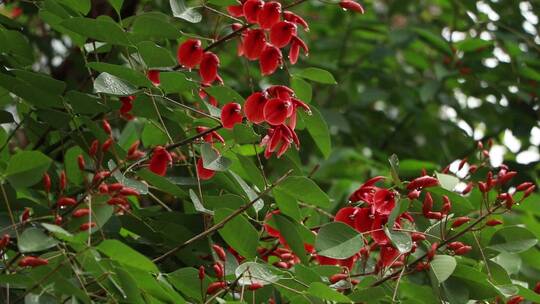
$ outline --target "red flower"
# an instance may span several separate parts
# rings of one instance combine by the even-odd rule
[[[150,171],[158,175],[163,176],[165,175],[167,168],[172,162],[172,156],[164,147],[158,146],[153,151],[149,166]]]
[[[227,7],[227,10],[230,15],[237,18],[239,17],[243,17],[244,15],[243,9],[243,5],[232,5]]]
[[[49,264],[48,263],[48,260],[39,257],[27,256],[18,261],[18,265],[21,267],[36,267]]]
[[[261,54],[259,60],[261,73],[263,76],[273,74],[277,68],[281,65],[282,61],[282,55],[281,51],[277,47],[267,44],[265,48]]]
[[[344,10],[350,10],[354,12],[358,12],[359,13],[364,14],[364,10],[363,6],[356,2],[351,0],[341,0],[339,4]]]
[[[291,101],[285,99],[273,98],[268,101],[265,105],[263,110],[265,119],[269,124],[274,125],[279,125],[284,123],[286,119],[292,115],[293,111],[293,105]]]
[[[371,229],[373,225],[373,220],[371,216],[371,209],[369,208],[359,208],[358,212],[355,215],[355,221],[354,226],[356,230],[363,233],[371,230]]]
[[[262,9],[265,3],[261,0],[247,0],[243,5],[243,14],[248,22],[251,23],[257,23],[259,14]]]
[[[128,113],[132,110],[133,106],[133,102],[135,98],[135,96],[128,96],[126,97],[120,97],[120,102],[121,100],[122,105],[120,109],[120,115],[126,119],[129,120],[130,120],[134,117]]]
[[[280,21],[272,26],[270,32],[270,40],[273,45],[279,48],[286,47],[284,46],[288,45],[292,38],[296,33],[296,27],[293,23],[286,21]]]
[[[51,186],[51,179],[48,173],[44,173],[43,178],[43,184],[44,190],[48,193],[50,192]]]
[[[147,77],[155,86],[159,86],[160,84],[160,71],[158,70],[148,70],[147,73]]]
[[[269,29],[280,20],[281,8],[281,4],[275,1],[271,1],[264,4],[263,8],[258,15],[258,22],[261,28],[265,29]]]
[[[215,171],[208,169],[204,168],[203,163],[203,161],[200,157],[197,161],[197,165],[196,166],[198,177],[202,180],[208,180],[212,178],[215,175]]]
[[[283,85],[273,85],[266,89],[266,92],[270,97],[275,98],[285,99],[289,99],[294,95],[294,91],[288,87]]]
[[[373,199],[373,195],[379,188],[374,186],[376,183],[386,178],[382,176],[379,176],[372,178],[360,186],[348,199],[352,202],[364,201],[365,202],[372,203]]]
[[[227,287],[227,283],[223,281],[217,281],[219,282],[214,282],[210,284],[207,288],[206,293],[209,294],[214,294],[218,291]]]
[[[420,189],[437,186],[439,184],[437,179],[433,177],[429,176],[422,176],[413,180],[407,185],[407,189],[409,190]]]
[[[201,41],[194,39],[188,39],[179,46],[177,53],[177,58],[179,63],[186,68],[190,69],[195,67],[200,64],[203,57],[203,50],[201,46]]]
[[[79,228],[80,231],[86,231],[92,228],[97,226],[95,222],[88,222],[81,224]]]
[[[224,128],[228,129],[232,129],[233,128],[235,124],[243,122],[242,121],[242,117],[241,106],[240,104],[231,102],[223,106],[221,113],[221,122]]]
[[[206,93],[206,91],[202,88],[200,88],[199,91],[199,97],[203,100],[207,98],[207,102],[211,104],[211,105],[216,107],[218,106],[218,102],[217,102],[216,98]]]
[[[386,189],[380,189],[375,192],[373,199],[373,204],[372,206],[375,213],[383,215],[389,215],[395,206],[394,193]]]
[[[212,143],[216,140],[222,143],[224,143],[225,142],[222,136],[217,133],[215,130],[204,135],[203,138],[205,142]],[[198,134],[205,132],[210,129],[209,128],[201,126],[199,126],[195,128]]]
[[[243,35],[242,46],[242,54],[250,60],[255,60],[259,58],[264,49],[266,45],[266,37],[264,31],[260,29],[253,29],[245,32],[245,35]]]
[[[248,120],[254,123],[261,123],[265,120],[264,113],[264,107],[267,103],[267,99],[262,92],[255,92],[247,98],[244,107],[244,112]]]
[[[277,158],[281,157],[288,149],[293,142],[298,150],[300,144],[297,136],[295,132],[289,126],[283,125],[279,125],[269,130],[267,135],[266,135],[261,142],[261,145],[266,147],[264,154],[266,158],[270,158],[271,154],[277,151]]]
[[[342,208],[337,212],[335,216],[334,221],[338,222],[342,222],[352,227],[356,226],[355,225],[355,217],[357,212],[359,212],[360,208],[354,207],[345,207],[343,208]]]
[[[380,248],[380,263],[382,267],[387,267],[391,266],[396,262],[397,262],[399,256],[399,252],[397,249],[390,246],[385,246]]]
[[[82,217],[87,216],[90,214],[90,209],[86,208],[80,208],[82,209],[78,209],[73,212],[72,216],[78,218]]]
[[[264,221],[264,227],[268,234],[269,235],[273,237],[277,237],[277,238],[281,237],[281,235],[279,231],[268,224],[269,221],[271,221],[273,215],[277,214],[281,214],[279,210],[274,210],[266,215]]]
[[[307,57],[309,50],[307,46],[303,40],[296,36],[293,36],[291,40],[291,44],[289,52],[289,60],[291,64],[295,64],[297,62],[299,54],[301,49],[302,49]]]
[[[384,230],[384,226],[387,222],[388,218],[384,216],[375,216],[371,229],[371,235],[374,241],[380,246],[386,246],[390,244],[390,241],[386,234]]]
[[[309,26],[305,20],[301,17],[294,13],[290,11],[284,11],[283,15],[285,20],[301,25],[304,29],[305,31],[309,31]]]
[[[201,63],[200,61],[200,66],[199,73],[202,79],[203,84],[208,85],[215,81],[218,77],[217,75],[218,69],[220,62],[219,58],[214,53],[210,52],[205,52],[203,56]]]

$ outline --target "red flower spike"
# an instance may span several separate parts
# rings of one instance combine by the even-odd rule
[[[244,16],[243,7],[243,5],[232,5],[227,7],[227,12],[232,16],[237,18],[242,17]]]
[[[240,104],[231,102],[223,106],[221,114],[221,122],[224,128],[228,129],[232,129],[233,128],[235,124],[240,123],[242,122],[242,118],[243,118]]]
[[[205,277],[205,267],[201,265],[198,270],[198,276],[199,280],[201,280],[202,281]]]
[[[211,246],[213,250],[221,261],[225,261],[226,259],[226,255],[225,250],[220,246],[215,244]]]
[[[48,173],[44,173],[43,178],[43,185],[45,192],[49,193],[51,188],[51,179]]]
[[[200,157],[197,161],[197,165],[196,165],[198,176],[201,180],[208,180],[212,178],[215,174],[215,171],[208,169],[204,168],[203,163],[203,161]]]
[[[372,207],[375,214],[385,215],[389,215],[395,207],[394,193],[386,189],[379,189],[374,194]]]
[[[191,69],[199,65],[203,58],[203,51],[200,40],[192,39],[188,39],[180,45],[177,51],[177,57],[179,64],[186,68]]]
[[[256,283],[251,283],[253,284],[248,285],[248,289],[251,291],[254,291],[263,287],[263,285],[259,283],[255,282]]]
[[[74,211],[73,210],[72,216],[76,218],[85,217],[83,216],[88,216],[90,213],[90,209],[86,208],[81,208]]]
[[[254,60],[258,59],[266,46],[266,37],[264,31],[260,29],[253,29],[245,32],[242,41],[242,54],[250,60]]]
[[[413,180],[407,185],[407,189],[409,190],[420,189],[437,186],[439,184],[437,179],[433,177],[429,176],[422,176]]]
[[[255,92],[247,98],[244,107],[244,112],[248,120],[254,123],[258,124],[264,122],[265,118],[264,117],[264,107],[267,101],[267,99],[262,92]]]
[[[497,226],[502,224],[504,223],[500,220],[496,219],[491,219],[486,222],[486,226],[491,226],[489,227]]]
[[[10,240],[10,235],[8,234],[4,234],[2,238],[1,240],[0,238],[0,250],[2,250],[9,244]]]
[[[105,194],[108,193],[109,190],[107,184],[102,183],[102,184],[99,185],[98,190],[101,194]]]
[[[99,142],[96,138],[94,141],[93,140],[89,149],[89,155],[91,156],[95,156],[99,147]]]
[[[77,201],[73,198],[67,197],[62,197],[58,200],[57,204],[59,207],[70,206],[76,205]]]
[[[468,217],[457,217],[459,218],[455,218],[453,223],[452,224],[452,228],[456,228],[459,227],[464,224],[470,221],[470,218]]]
[[[263,110],[265,121],[272,125],[280,125],[284,123],[286,119],[292,115],[293,111],[293,105],[291,101],[283,99],[274,98],[269,100],[265,105]]]
[[[281,10],[281,4],[275,1],[271,1],[265,3],[263,7],[258,16],[258,22],[261,28],[265,29],[269,29],[280,20]]]
[[[81,171],[85,170],[86,165],[85,162],[84,157],[82,155],[78,155],[77,160],[78,166]]]
[[[274,73],[277,68],[282,64],[282,54],[280,50],[276,47],[271,45],[267,45],[261,54],[259,59],[260,69],[263,76],[269,75]]]
[[[309,31],[309,26],[305,20],[303,18],[296,14],[290,11],[284,11],[283,14],[284,19],[287,21],[295,23],[301,25],[304,29],[305,31]]]
[[[87,231],[91,229],[92,228],[96,227],[98,225],[94,222],[88,222],[81,224],[79,228],[80,231]]]
[[[27,256],[19,260],[18,265],[18,266],[23,267],[36,267],[49,264],[48,263],[48,260],[39,257]]]
[[[297,62],[301,48],[303,50],[305,55],[307,56],[309,52],[309,50],[307,46],[303,40],[296,36],[293,36],[291,40],[291,46],[289,52],[289,60],[291,64],[295,64]]]
[[[154,85],[155,86],[159,86],[160,84],[160,71],[158,70],[148,70],[147,73],[147,77]]]
[[[164,147],[158,146],[153,151],[149,166],[150,171],[158,175],[163,176],[166,174],[167,167],[172,163],[172,159],[171,155]]]
[[[200,63],[199,74],[202,79],[202,84],[209,85],[214,82],[217,78],[218,69],[220,62],[219,58],[214,53],[210,52],[205,52],[202,59]]]
[[[270,32],[270,40],[273,45],[279,48],[283,48],[289,44],[293,36],[296,35],[296,25],[290,22],[286,21],[280,21],[272,26]]]
[[[352,0],[341,0],[339,4],[344,10],[351,10],[351,11],[363,14],[365,13],[363,6],[356,2]]]
[[[247,0],[243,5],[243,14],[246,19],[249,23],[257,23],[259,15],[265,3],[261,0]]]
[[[207,294],[214,294],[218,291],[227,287],[227,283],[222,281],[218,281],[220,282],[214,282],[209,285],[206,291]]]

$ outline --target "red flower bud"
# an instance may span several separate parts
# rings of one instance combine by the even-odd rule
[[[127,187],[123,187],[120,191],[119,193],[122,195],[127,196],[140,196],[140,193],[135,189]]]
[[[540,294],[540,282],[537,282],[533,290],[535,293]]]
[[[208,294],[214,294],[218,291],[227,287],[227,283],[222,281],[218,281],[220,282],[214,282],[209,285],[206,292]]]
[[[445,195],[442,196],[443,201],[443,205],[442,208],[441,213],[445,215],[449,213],[452,207],[452,205],[450,199]]]
[[[263,110],[264,112],[264,117],[267,122],[272,125],[280,125],[284,123],[286,119],[292,115],[294,110],[292,102],[289,100],[274,98],[268,101],[265,105]]]
[[[363,14],[365,13],[363,6],[356,2],[352,0],[341,0],[339,3],[340,7],[341,7],[345,10],[351,10],[351,11]]]
[[[122,190],[124,187],[124,185],[120,183],[112,183],[114,184],[109,184],[108,187],[108,191],[112,193],[112,192],[116,192]]]
[[[167,167],[172,163],[172,157],[170,153],[164,148],[158,145],[153,151],[149,166],[150,171],[158,175],[163,176],[166,174]]]
[[[266,37],[264,31],[260,29],[253,29],[245,32],[242,41],[242,51],[244,56],[250,60],[255,60],[259,58],[264,49],[266,45]]]
[[[426,239],[426,237],[424,233],[417,232],[413,232],[412,234],[411,232],[411,239],[415,242],[421,241]]]
[[[76,218],[85,217],[83,216],[88,216],[90,213],[90,209],[86,208],[81,208],[74,211],[73,210],[72,216]]]
[[[427,256],[428,260],[432,260],[436,253],[436,251],[438,247],[438,243],[433,243],[431,246],[430,250],[428,251]]]
[[[201,41],[194,39],[188,39],[180,45],[177,51],[177,57],[179,64],[186,68],[191,69],[197,66],[201,63],[203,56],[203,50],[201,46]]]
[[[469,182],[463,190],[462,193],[462,195],[465,195],[471,192],[473,188],[473,183],[471,182]]]
[[[433,177],[429,176],[422,176],[413,180],[407,185],[407,189],[409,190],[420,189],[437,186],[439,184],[437,179]]]
[[[470,221],[470,218],[465,216],[466,217],[461,217],[455,218],[453,223],[452,224],[452,228],[456,228]]]
[[[108,121],[105,119],[103,119],[102,122],[102,127],[106,134],[110,135],[112,134],[112,130],[110,125]]]
[[[509,304],[518,304],[524,301],[526,299],[522,296],[513,296],[513,297],[509,299],[506,303]]]
[[[259,283],[255,282],[256,283],[251,283],[253,284],[248,285],[248,289],[251,291],[254,291],[263,287],[263,285]]]
[[[107,152],[111,147],[114,142],[112,138],[108,138],[102,145],[101,149],[103,152]]]
[[[0,238],[0,251],[2,250],[9,244],[10,240],[10,235],[8,234],[4,234],[2,238],[1,240]]]
[[[86,231],[92,228],[97,226],[95,222],[88,222],[81,224],[79,228],[80,231]]]
[[[440,220],[445,216],[440,212],[435,212],[429,211],[431,212],[426,212],[428,213],[424,215],[426,218]]]
[[[342,280],[346,280],[348,278],[348,274],[342,273],[338,273],[340,274],[335,274],[330,277],[329,280],[331,284],[334,284]]]
[[[197,165],[196,165],[198,177],[202,180],[208,180],[212,178],[215,174],[215,171],[208,169],[204,168],[203,163],[203,161],[200,157],[197,161]]]
[[[447,245],[448,248],[455,251],[456,250],[466,245],[462,244],[464,243],[459,242],[455,241],[457,242],[452,242],[448,244]]]
[[[159,86],[160,84],[160,71],[158,70],[148,70],[147,73],[147,77],[155,86]]]
[[[108,205],[119,206],[125,205],[129,205],[128,201],[123,197],[121,196],[115,196],[117,197],[110,198],[107,202]]]
[[[141,141],[137,140],[129,147],[128,151],[128,155],[132,155],[133,154],[138,150],[140,143],[140,142]]]
[[[425,195],[422,209],[424,214],[425,213],[432,211],[433,205],[433,199],[430,193],[429,192]]]
[[[473,247],[465,245],[459,248],[454,251],[455,255],[464,255],[471,251]]]
[[[67,179],[66,174],[64,170],[62,170],[60,174],[60,179],[59,183],[60,191],[66,190],[65,189],[67,185]]]
[[[477,171],[478,167],[477,165],[471,165],[469,168],[469,173],[472,174],[473,174]]]
[[[223,265],[219,262],[213,264],[213,269],[215,273],[217,278],[223,278],[224,274]]]
[[[43,178],[43,185],[45,192],[49,193],[51,188],[51,179],[48,173],[44,173]]]
[[[418,199],[421,193],[421,191],[417,190],[413,190],[408,193],[408,197],[411,201],[412,200]]]
[[[85,166],[86,168],[84,157],[82,155],[78,155],[77,160],[79,169],[82,171],[85,170]]]
[[[265,48],[261,54],[259,60],[259,62],[261,73],[264,76],[273,74],[278,67],[282,64],[282,53],[277,47],[267,44]]]
[[[60,226],[62,223],[63,219],[60,215],[56,215],[55,218],[55,222],[54,220],[55,225],[56,225]]]
[[[261,10],[258,15],[258,22],[261,28],[265,29],[269,29],[280,20],[281,10],[281,4],[274,1],[269,1],[271,2],[266,2]]]
[[[467,162],[467,158],[465,158],[461,160],[458,166],[458,170],[461,170]]]
[[[57,205],[60,207],[71,206],[76,205],[77,201],[73,198],[69,197],[62,197],[58,200]]]
[[[215,244],[211,246],[213,250],[221,261],[225,261],[226,259],[226,255],[225,250],[220,246]]]
[[[110,172],[105,170],[104,171],[100,171],[95,174],[93,178],[93,183],[97,183],[105,179],[110,176]]]
[[[280,21],[272,26],[270,33],[270,40],[273,45],[279,48],[283,48],[289,44],[292,38],[292,36],[296,35],[296,25],[290,22],[286,21]]]
[[[89,155],[91,156],[95,156],[99,147],[99,142],[96,138],[94,141],[92,141],[89,151]]]
[[[484,182],[478,182],[478,186],[479,190],[483,193],[485,193],[489,191],[487,184]]]
[[[536,187],[537,186],[533,185],[531,186],[525,190],[523,198],[525,198],[529,196],[533,193]]]
[[[214,53],[210,52],[205,52],[202,59],[200,63],[199,74],[202,79],[202,83],[206,85],[210,85],[212,83],[217,79],[218,75],[218,68],[220,64],[220,60]]]
[[[264,115],[264,107],[267,101],[267,100],[263,93],[259,92],[255,92],[247,98],[244,107],[244,112],[248,120],[254,123],[261,123],[265,120]]]
[[[232,102],[223,106],[221,114],[221,122],[224,128],[228,129],[232,129],[233,128],[235,124],[243,122],[242,121],[242,116],[241,105],[237,103]]]
[[[19,260],[18,265],[21,267],[36,267],[49,264],[48,263],[48,260],[39,257],[27,256]]]
[[[516,187],[517,192],[518,191],[524,191],[528,189],[529,187],[533,185],[533,183],[531,182],[524,182],[520,184]]]
[[[488,220],[486,223],[487,226],[495,226],[503,224],[504,223],[500,220],[496,219],[490,219],[492,220]]]
[[[251,23],[257,23],[259,14],[262,9],[265,3],[261,0],[247,0],[243,5],[243,14],[248,22]]]
[[[203,280],[205,277],[205,267],[201,265],[198,270],[198,276],[199,280]]]

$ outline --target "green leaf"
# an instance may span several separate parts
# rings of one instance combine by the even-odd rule
[[[448,191],[452,191],[459,182],[459,178],[455,177],[456,176],[436,172],[436,176],[442,188],[448,190]]]
[[[174,22],[170,22],[170,18],[165,14],[154,12],[150,12],[152,13],[148,13],[136,16],[134,21],[132,30],[134,37],[138,40],[149,40],[178,39],[181,35],[181,31],[177,29]],[[170,53],[168,56],[170,57]]]
[[[204,143],[201,147],[201,155],[203,162],[203,167],[210,170],[217,171],[226,171],[230,166],[232,162],[230,159],[225,157],[221,155],[208,143]]]
[[[251,258],[255,256],[258,245],[258,234],[254,227],[240,214],[225,224],[223,228],[219,230],[219,233],[225,241],[241,255],[247,258]],[[234,212],[234,210],[225,208],[215,210],[214,223],[218,223]]]
[[[193,90],[195,86],[194,82],[188,80],[184,73],[178,72],[161,72],[160,75],[160,88],[164,90],[165,93],[182,93]]]
[[[307,115],[302,111],[300,112],[302,116],[304,122],[309,133],[313,139],[315,143],[325,158],[329,158],[331,151],[331,139],[327,124],[318,109],[312,106],[311,107],[311,115]]]
[[[312,88],[311,84],[310,84],[304,80],[298,77],[293,76],[291,79],[291,87],[295,93],[295,94],[298,98],[299,99],[307,103],[310,103],[312,99]]]
[[[84,152],[81,147],[75,146],[68,149],[65,154],[64,159],[64,166],[68,180],[76,185],[80,185],[84,180],[84,176],[78,165],[78,159],[77,161],[79,155],[84,155]],[[89,161],[86,159],[87,163]]]
[[[273,215],[271,219],[272,224],[280,231],[280,233],[294,253],[298,256],[303,263],[307,264],[308,260],[304,246],[304,241],[308,241],[302,237],[300,229],[300,224],[291,221],[282,215]]]
[[[430,263],[430,268],[432,272],[437,280],[439,284],[443,282],[449,278],[452,274],[456,268],[457,263],[454,257],[446,255],[436,255]]]
[[[406,232],[392,230],[385,227],[385,232],[386,234],[390,239],[394,245],[401,253],[405,253],[409,252],[412,248],[413,243],[410,234]]]
[[[430,44],[437,49],[444,52],[449,55],[453,54],[451,49],[450,49],[449,45],[442,37],[431,32],[427,30],[419,28],[414,28],[415,32],[424,40]]]
[[[161,68],[175,66],[176,62],[169,51],[165,48],[161,47],[150,41],[144,41],[137,44],[137,48],[143,60],[148,68]],[[169,75],[165,76],[165,75],[170,73],[173,74],[180,72],[162,72],[160,74],[161,88],[164,84],[164,80],[169,81]],[[184,78],[185,81],[185,75]]]
[[[59,0],[59,2],[85,15],[90,11],[91,5],[91,1],[89,0]]]
[[[489,243],[489,248],[491,248],[501,252],[514,253],[519,253],[527,250],[534,246],[538,243],[538,240],[532,232],[527,229],[523,227],[515,226],[511,226],[509,227],[505,227],[497,231],[492,237]]]
[[[325,70],[318,68],[311,67],[303,70],[298,73],[294,74],[296,76],[313,81],[325,84],[337,84],[336,80],[335,79],[331,73]]]
[[[111,18],[101,16],[96,19],[78,17],[67,19],[61,22],[60,25],[72,31],[85,37],[94,39],[116,45],[122,45],[126,46],[131,45],[130,41],[128,40],[126,32],[115,22]]]
[[[94,82],[94,88],[95,92],[99,93],[103,93],[112,95],[123,96],[127,96],[135,94],[137,92],[137,88],[131,84],[115,76],[105,72],[97,76]]]
[[[279,276],[273,273],[269,266],[265,264],[261,264],[254,262],[246,262],[239,265],[235,270],[235,274],[238,279],[238,284],[241,286],[246,285],[250,285],[254,283],[258,283],[262,285],[267,285],[278,281],[280,278]]]
[[[47,235],[40,229],[34,227],[30,227],[23,231],[19,238],[17,242],[18,248],[21,253],[37,252],[45,250],[53,247],[59,242],[51,237]]]
[[[119,16],[121,13],[121,11],[124,0],[108,0],[108,1],[115,10]]]
[[[136,86],[148,87],[152,87],[152,84],[145,75],[130,68],[125,66],[111,64],[107,63],[99,62],[88,62],[87,66],[99,72],[106,72],[110,74],[120,78]]]
[[[256,192],[238,175],[232,171],[229,171],[235,180],[240,186],[247,196],[250,201],[257,200],[253,205],[254,208],[256,212],[260,211],[264,206],[264,202],[260,197],[258,200],[257,198],[258,196]]]
[[[109,257],[113,260],[118,262],[121,264],[127,265],[139,269],[155,273],[159,273],[159,270],[155,264],[145,256],[132,248],[117,240],[110,239],[102,242],[96,247],[99,251],[103,253]]]
[[[198,275],[198,270],[194,268],[190,267],[181,268],[171,273],[167,276],[169,282],[178,290],[188,297],[201,301],[201,283],[198,279],[194,280]],[[203,281],[202,287],[205,288],[209,283],[208,277],[205,277]]]
[[[315,248],[318,254],[324,256],[337,259],[345,259],[350,257],[357,253],[363,246],[362,235],[346,224],[339,222],[331,222],[321,227],[315,241]]]
[[[337,302],[340,303],[353,303],[348,297],[341,293],[340,293],[324,284],[319,282],[314,282],[310,284],[310,285],[307,291],[310,295],[324,300]]]
[[[187,197],[187,193],[168,179],[165,177],[157,175],[150,171],[146,169],[137,171],[137,175],[146,181],[151,185],[157,188],[162,191],[173,195],[180,198]]]
[[[193,8],[188,8],[186,5],[184,0],[170,0],[170,4],[172,12],[173,12],[173,16],[180,18],[192,23],[197,23],[201,21],[203,16],[199,13]]]
[[[391,167],[391,174],[395,185],[399,188],[403,187],[402,186],[401,179],[400,181],[399,174],[399,160],[396,154],[392,154],[388,159]]]
[[[298,221],[302,220],[301,219],[301,214],[298,203],[296,199],[290,195],[278,189],[273,189],[272,193],[279,209],[282,213]]]
[[[19,188],[31,186],[41,181],[44,173],[48,170],[52,160],[39,151],[21,151],[11,157],[5,173],[10,184],[15,188]]]
[[[225,86],[212,86],[210,87],[204,88],[205,93],[206,92],[217,100],[219,104],[225,104],[231,102],[236,102],[242,104],[244,103],[244,98],[237,92],[229,87]]]
[[[297,199],[306,203],[316,205],[322,207],[328,207],[330,204],[330,200],[326,193],[321,190],[313,181],[305,177],[299,176],[290,176],[275,188]]]
[[[194,205],[196,211],[210,215],[214,215],[214,212],[205,208],[197,195],[192,189],[189,189],[189,195]]]

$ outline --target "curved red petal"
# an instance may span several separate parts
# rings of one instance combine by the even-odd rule
[[[248,120],[254,123],[260,123],[265,120],[264,115],[264,107],[267,101],[266,97],[260,92],[255,92],[247,98],[244,107],[244,112]]]
[[[172,163],[172,158],[170,154],[165,148],[159,146],[154,149],[152,156],[150,160],[149,169],[154,173],[161,176],[164,176],[166,172],[168,165]]]
[[[272,125],[280,125],[284,123],[287,117],[291,115],[293,111],[292,103],[288,100],[273,98],[268,101],[264,107],[264,117],[267,122]]]
[[[224,128],[228,129],[232,129],[233,128],[235,124],[243,122],[242,121],[241,105],[237,103],[228,103],[222,108],[221,117],[221,122]]]
[[[204,168],[202,159],[200,157],[197,161],[197,167],[196,165],[198,177],[202,180],[208,180],[212,178],[215,174],[215,171],[208,169]]]
[[[188,39],[180,45],[177,51],[177,57],[179,64],[185,67],[190,69],[195,67],[200,64],[203,58],[203,50],[201,45],[201,41],[196,39]]]
[[[273,74],[278,67],[279,67],[282,62],[282,55],[280,50],[276,47],[271,45],[267,45],[263,51],[260,56],[259,61],[262,76]]]
[[[293,23],[286,21],[280,21],[272,26],[270,32],[270,40],[273,45],[279,48],[286,47],[284,46],[288,45],[292,38],[296,33],[296,27]]]
[[[269,29],[280,20],[281,10],[281,4],[274,1],[266,2],[263,7],[258,16],[258,22],[261,28],[265,29]]]
[[[342,208],[337,212],[335,216],[334,221],[342,222],[352,227],[356,226],[355,225],[355,218],[356,214],[360,209],[361,208],[353,207],[346,207]]]
[[[266,45],[266,37],[264,31],[260,29],[254,29],[252,30],[248,30],[243,38],[242,42],[242,54],[250,60],[255,60],[259,58],[264,49]]]
[[[261,0],[247,0],[243,5],[243,13],[246,19],[249,23],[257,23],[259,14],[262,9],[265,3]]]
[[[203,54],[203,58],[200,64],[199,73],[202,79],[203,84],[209,85],[217,79],[217,75],[218,69],[220,62],[219,58],[213,52],[207,52]]]

